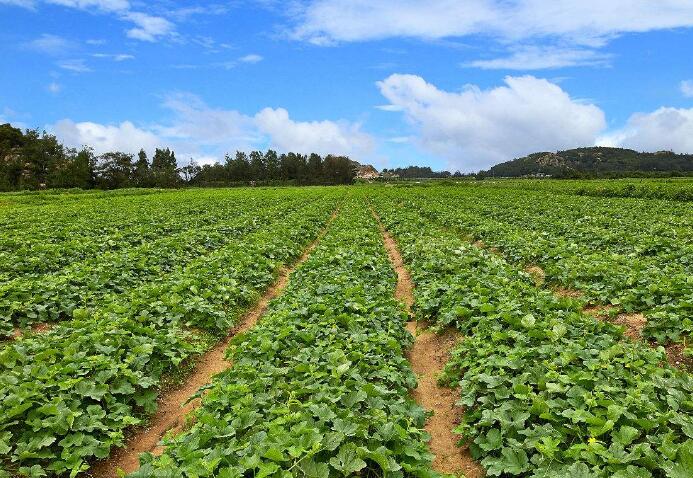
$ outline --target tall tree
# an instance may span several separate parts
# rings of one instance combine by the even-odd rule
[[[152,177],[151,169],[146,152],[142,148],[138,154],[138,158],[134,165],[133,174],[133,182],[136,187],[148,187],[152,185]]]
[[[25,142],[24,136],[22,132],[19,128],[15,128],[7,123],[0,125],[0,190],[13,190],[19,188],[24,168],[24,159],[22,155],[22,148]]]
[[[104,189],[114,189],[132,186],[131,182],[133,167],[133,156],[122,152],[109,152],[98,157],[96,170],[97,180],[97,186]]]
[[[166,188],[167,187],[176,187],[180,181],[180,177],[178,173],[177,164],[175,153],[168,148],[164,149],[157,148],[153,157],[151,168],[153,182],[153,186]]]

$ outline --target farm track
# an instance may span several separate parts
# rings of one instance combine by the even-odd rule
[[[276,281],[264,293],[254,306],[247,311],[225,338],[197,360],[195,369],[186,379],[183,384],[169,391],[160,398],[156,413],[151,418],[147,427],[136,432],[128,439],[125,447],[115,450],[110,457],[94,464],[87,475],[96,478],[120,478],[119,469],[128,474],[139,469],[139,454],[150,452],[157,456],[163,453],[164,447],[160,445],[161,439],[168,433],[178,434],[185,429],[187,416],[200,405],[200,397],[191,400],[214,376],[231,367],[232,363],[225,358],[225,353],[234,337],[251,329],[265,313],[271,301],[280,295],[288,284],[291,273],[299,266],[306,261],[339,213],[338,209],[332,213],[325,226],[292,265],[280,268]]]
[[[455,405],[457,392],[453,389],[438,385],[437,377],[444,367],[454,346],[462,337],[451,328],[442,334],[437,334],[429,330],[420,328],[417,320],[409,320],[405,328],[414,336],[414,344],[406,355],[417,378],[417,388],[412,391],[412,396],[421,407],[434,413],[426,422],[425,429],[431,436],[428,449],[435,455],[432,466],[435,471],[446,474],[462,474],[467,478],[476,478],[485,476],[483,469],[471,456],[467,448],[461,448],[457,445],[458,439],[452,430],[459,422],[462,410]],[[411,310],[414,303],[413,284],[409,273],[405,266],[396,241],[386,229],[375,211],[371,209],[381,231],[384,244],[393,267],[397,275],[397,284],[394,296],[404,304],[409,317],[413,319]]]

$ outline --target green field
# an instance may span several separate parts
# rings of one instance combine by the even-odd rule
[[[186,380],[214,345],[226,338],[284,273],[292,273],[254,326],[234,337],[227,353],[232,365],[210,380],[187,424],[165,436],[163,453],[143,454],[133,477],[431,477],[442,471],[433,460],[437,444],[429,439],[427,412],[411,394],[417,383],[407,352],[416,339],[405,327],[409,318],[404,304],[394,297],[399,279],[383,242],[383,227],[394,239],[413,283],[413,316],[421,328],[456,336],[455,345],[438,380],[454,390],[461,420],[449,423],[465,453],[492,476],[548,477],[693,478],[693,348],[688,346],[693,325],[693,180],[490,181],[318,187],[12,193],[0,196],[0,477],[83,476],[148,426],[160,400]]]

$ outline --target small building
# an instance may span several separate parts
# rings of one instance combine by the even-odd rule
[[[367,180],[372,180],[377,179],[381,177],[380,173],[371,165],[363,165],[357,167],[356,172],[356,179]]]

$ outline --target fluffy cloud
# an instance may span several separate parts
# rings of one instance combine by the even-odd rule
[[[260,141],[254,127],[252,118],[237,111],[210,107],[196,95],[185,93],[176,93],[166,97],[162,105],[172,113],[172,117],[168,125],[155,127],[158,133],[164,137],[200,146],[208,145],[228,150],[238,148],[246,148]]]
[[[135,154],[141,148],[151,150],[163,144],[157,136],[151,132],[137,127],[132,123],[127,121],[117,125],[107,125],[91,122],[82,122],[76,123],[68,119],[64,119],[49,127],[57,136],[69,146],[78,148],[85,145],[92,146],[97,154],[116,150]]]
[[[76,122],[66,119],[46,127],[69,146],[76,147],[90,144],[98,154],[114,150],[135,153],[141,148],[150,151],[157,147],[172,147],[181,161],[185,163],[190,156],[203,163],[223,160],[224,153],[240,149],[263,148],[268,144],[281,151],[332,153],[357,155],[368,154],[373,150],[373,138],[360,130],[360,125],[343,121],[329,121],[299,122],[292,120],[286,110],[265,108],[252,117],[236,111],[210,107],[197,96],[178,92],[165,98],[163,105],[169,112],[169,120],[165,123],[146,126],[137,126],[128,121],[115,125],[108,125],[91,122]]]
[[[671,150],[678,153],[693,153],[693,109],[680,109],[668,107],[663,107],[649,113],[638,113],[631,116],[624,127],[605,135],[598,140],[598,144],[605,146],[615,146],[626,147],[642,151]]]
[[[447,158],[451,167],[466,170],[485,168],[498,162],[537,151],[559,149],[593,144],[597,136],[605,126],[604,114],[598,107],[573,99],[556,84],[530,76],[506,77],[504,86],[483,90],[469,84],[460,92],[442,91],[419,76],[395,74],[378,83],[381,92],[395,110],[403,112],[408,121],[419,131],[418,144],[427,151]]]
[[[374,147],[374,141],[372,137],[361,130],[361,125],[357,123],[325,121],[297,122],[291,119],[287,110],[280,108],[266,108],[255,115],[255,122],[260,132],[269,136],[272,146],[281,150],[305,153],[315,152],[323,154],[331,153],[348,155],[358,158],[371,153]]]
[[[685,80],[681,82],[680,87],[681,91],[685,97],[693,98],[693,80]]]

